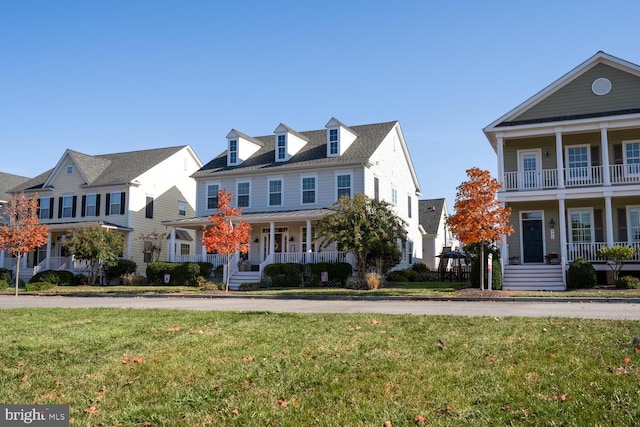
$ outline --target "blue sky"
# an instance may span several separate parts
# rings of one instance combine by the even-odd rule
[[[232,127],[253,136],[269,135],[281,122],[299,131],[320,129],[334,116],[347,125],[400,120],[423,191],[421,198],[446,197],[449,207],[453,207],[457,186],[466,179],[465,169],[476,166],[496,173],[496,158],[481,129],[601,50],[634,63],[640,63],[638,21],[640,1],[542,1],[530,2],[496,1],[249,1],[68,1],[0,0],[0,171],[32,177],[55,165],[67,147],[90,155],[189,144],[204,164],[226,148],[226,135]]]

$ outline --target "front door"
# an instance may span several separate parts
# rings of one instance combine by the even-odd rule
[[[542,219],[525,219],[522,221],[523,241],[523,259],[524,263],[536,263],[543,262],[543,242]]]

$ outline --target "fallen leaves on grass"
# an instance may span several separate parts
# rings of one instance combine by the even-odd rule
[[[371,324],[377,325],[381,323],[378,319],[373,318],[370,320]]]
[[[232,415],[236,415],[236,416],[240,415],[240,412],[238,408],[234,408],[231,412]]]
[[[444,349],[446,346],[445,342],[443,340],[439,339],[437,340],[437,344],[440,349]]]
[[[177,332],[181,330],[181,327],[179,326],[175,327],[168,328],[167,327],[166,332]]]
[[[94,415],[97,410],[96,406],[90,406],[86,408],[85,407],[84,412],[89,414],[90,415]]]
[[[425,416],[420,414],[415,416],[414,415],[413,422],[417,425],[424,425],[426,421]]]
[[[289,402],[285,399],[283,398],[279,398],[277,402],[279,406],[284,407],[286,407],[287,406]]]
[[[553,395],[553,400],[556,401],[566,402],[568,398],[566,394],[562,394],[560,395]]]
[[[250,362],[254,360],[254,357],[249,355],[245,355],[244,357],[243,355],[242,361],[245,362]]]
[[[120,364],[138,363],[142,363],[143,361],[143,359],[139,357],[136,357],[132,358],[123,359]]]

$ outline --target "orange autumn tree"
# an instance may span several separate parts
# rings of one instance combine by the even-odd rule
[[[0,248],[2,248],[17,258],[15,281],[15,295],[18,296],[19,274],[19,269],[22,257],[29,252],[47,243],[48,239],[49,228],[45,225],[39,223],[38,214],[38,195],[35,194],[27,198],[23,192],[18,196],[11,195],[7,203],[2,208],[0,215]]]
[[[241,216],[241,208],[235,208],[230,205],[233,198],[233,194],[223,189],[218,192],[218,198],[217,213],[209,216],[210,225],[204,227],[202,241],[208,252],[215,252],[226,256],[227,263],[226,286],[227,293],[229,289],[230,266],[232,257],[235,252],[248,252],[249,246],[250,232],[252,228],[249,224],[241,221],[234,225],[232,221],[233,219]]]
[[[484,244],[495,241],[504,241],[503,235],[509,235],[513,232],[513,228],[509,223],[511,209],[503,207],[501,203],[496,199],[496,193],[503,187],[497,180],[491,177],[489,171],[474,167],[466,171],[469,179],[457,187],[457,193],[454,207],[455,213],[447,218],[446,222],[452,232],[457,234],[464,245],[479,243],[481,248],[480,267],[480,287],[484,290]]]

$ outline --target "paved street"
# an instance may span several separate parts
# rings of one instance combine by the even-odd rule
[[[89,308],[98,307],[149,309],[213,310],[218,311],[260,311],[310,313],[376,313],[426,315],[485,316],[503,317],[508,316],[533,317],[566,317],[579,318],[640,320],[640,304],[633,302],[551,302],[542,300],[532,301],[467,301],[455,300],[431,301],[409,300],[353,300],[280,298],[258,297],[217,297],[207,298],[154,296],[148,297],[108,297],[6,296],[0,296],[0,309],[31,307]]]

